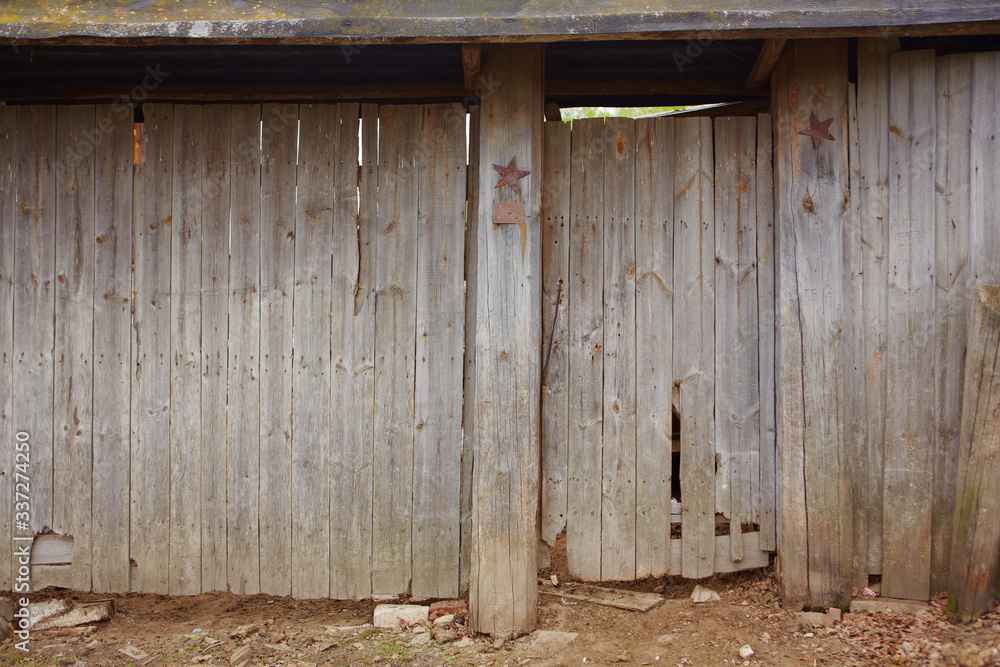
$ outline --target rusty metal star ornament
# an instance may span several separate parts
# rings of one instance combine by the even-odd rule
[[[517,192],[520,193],[519,179],[523,178],[531,173],[530,171],[521,170],[517,169],[516,160],[516,155],[506,167],[494,164],[493,167],[500,175],[501,179],[495,187],[500,188],[505,184],[509,186]]]
[[[822,140],[834,140],[834,136],[828,131],[833,119],[832,117],[824,121],[820,121],[816,114],[811,112],[810,115],[810,127],[806,130],[800,130],[798,134],[811,137],[814,148],[819,146]]]

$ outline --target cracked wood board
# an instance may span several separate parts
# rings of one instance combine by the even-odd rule
[[[611,589],[582,584],[571,584],[560,590],[552,585],[542,585],[539,590],[541,594],[556,596],[571,600],[576,600],[633,611],[647,612],[664,603],[664,598],[657,594],[643,593],[624,590]]]

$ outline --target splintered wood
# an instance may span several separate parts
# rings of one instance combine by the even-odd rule
[[[540,587],[541,594],[617,608],[632,611],[647,612],[663,604],[665,600],[662,595],[607,588],[576,583],[565,584],[561,587],[545,584]]]

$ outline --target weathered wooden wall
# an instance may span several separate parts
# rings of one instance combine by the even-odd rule
[[[847,597],[851,585],[866,586],[871,576],[881,576],[883,596],[922,599],[947,588],[956,485],[966,339],[973,288],[1000,278],[1000,226],[994,192],[1000,169],[996,154],[996,109],[1000,64],[996,53],[936,57],[933,51],[900,52],[895,39],[860,39],[857,84],[848,86],[846,40],[791,42],[773,75],[776,147],[775,196],[779,248],[779,430],[783,493],[779,551],[785,604],[832,602]],[[809,128],[811,115],[830,123],[831,139],[814,143],[800,132]]]
[[[680,573],[691,578],[765,565],[775,544],[774,374],[758,370],[773,368],[773,228],[770,202],[771,146],[770,118],[709,118],[597,119],[545,124],[545,195],[543,199],[543,351],[542,426],[543,438],[542,539],[551,545],[565,528],[569,571],[587,580],[623,580]],[[672,455],[679,450],[682,505],[671,503]],[[673,407],[680,414],[680,441],[674,445]],[[716,536],[717,517],[729,521],[728,535]],[[681,537],[671,539],[671,523],[680,523]]]
[[[363,598],[379,592],[451,597],[459,593],[460,509],[467,113],[460,105],[377,107],[346,105],[145,106],[141,163],[134,165],[132,115],[110,105],[0,108],[0,297],[6,305],[0,331],[3,480],[12,480],[14,432],[27,432],[31,450],[31,532],[72,536],[72,557],[36,564],[34,586],[54,584],[82,590],[187,594],[215,590],[315,597]],[[0,587],[10,588],[13,564],[9,552],[0,557]],[[12,538],[9,511],[0,524],[0,540]]]

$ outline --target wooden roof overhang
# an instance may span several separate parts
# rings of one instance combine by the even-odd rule
[[[0,10],[0,38],[23,40],[104,39],[117,40],[291,40],[308,42],[352,41],[429,42],[452,41],[545,41],[689,36],[708,31],[717,38],[803,35],[804,31],[822,31],[824,36],[869,34],[890,31],[929,34],[995,31],[1000,20],[1000,2],[994,0],[700,0],[474,0],[279,0],[268,2],[253,0],[218,0],[209,4],[203,0],[8,0]]]

